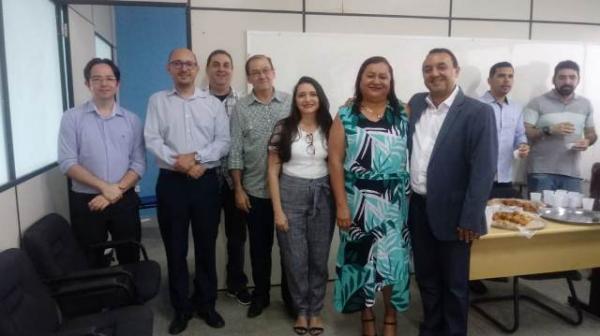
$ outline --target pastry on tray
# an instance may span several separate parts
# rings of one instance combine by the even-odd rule
[[[543,203],[533,201],[514,198],[496,198],[488,201],[488,205],[500,205],[510,207],[519,207],[528,212],[534,213],[538,213],[539,209],[543,207]]]
[[[499,228],[513,230],[522,230],[520,229],[535,230],[541,229],[546,226],[544,220],[539,217],[539,215],[531,213],[531,212],[515,210],[501,210],[493,213],[491,226]]]

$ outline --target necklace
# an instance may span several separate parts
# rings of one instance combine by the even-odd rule
[[[376,113],[370,108],[366,106],[361,104],[361,111],[365,114],[370,117],[375,116],[376,120],[377,121],[381,120],[383,116],[383,113]]]

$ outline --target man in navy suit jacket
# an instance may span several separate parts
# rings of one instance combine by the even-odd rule
[[[413,191],[410,202],[409,227],[412,237],[416,277],[419,287],[424,309],[424,319],[420,328],[420,336],[437,335],[466,335],[469,303],[469,292],[468,283],[471,242],[486,233],[484,209],[491,190],[497,166],[498,148],[494,112],[490,106],[464,95],[457,84],[460,69],[453,53],[447,49],[433,49],[428,53],[422,68],[425,85],[430,92],[415,94],[408,103],[411,112],[410,119],[409,137],[411,186]]]

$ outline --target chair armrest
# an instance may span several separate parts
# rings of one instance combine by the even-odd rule
[[[89,246],[90,249],[100,249],[104,250],[104,249],[117,247],[127,245],[133,245],[137,247],[141,250],[144,260],[148,260],[148,256],[145,247],[141,243],[131,240],[122,240],[118,241],[109,241],[101,243],[95,244]]]
[[[90,281],[80,282],[76,282],[62,285],[54,289],[51,294],[53,297],[58,298],[69,295],[84,293],[89,293],[92,291],[94,291],[117,288],[124,290],[131,298],[135,298],[133,293],[131,292],[130,287],[120,282],[115,278],[103,278]]]
[[[98,269],[92,269],[80,271],[61,277],[50,279],[45,279],[43,282],[50,286],[57,285],[68,282],[106,278],[112,278],[119,275],[124,275],[130,278],[133,283],[134,279],[133,274],[121,267],[117,266],[104,268]]]

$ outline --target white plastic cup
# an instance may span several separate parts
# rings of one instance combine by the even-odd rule
[[[538,192],[531,192],[530,195],[530,200],[536,202],[541,202],[542,200],[542,193]]]
[[[569,204],[569,199],[567,195],[568,194],[559,193],[555,193],[554,196],[554,205],[555,207],[559,207],[566,208]]]
[[[548,205],[550,206],[554,206],[555,205],[554,198],[555,194],[554,191],[550,190],[543,190],[543,202]]]
[[[595,200],[594,198],[582,198],[582,205],[584,210],[588,210],[591,211],[593,208]]]
[[[568,204],[569,208],[573,208],[573,209],[582,207],[582,200],[583,196],[581,193],[577,192],[568,192]]]

